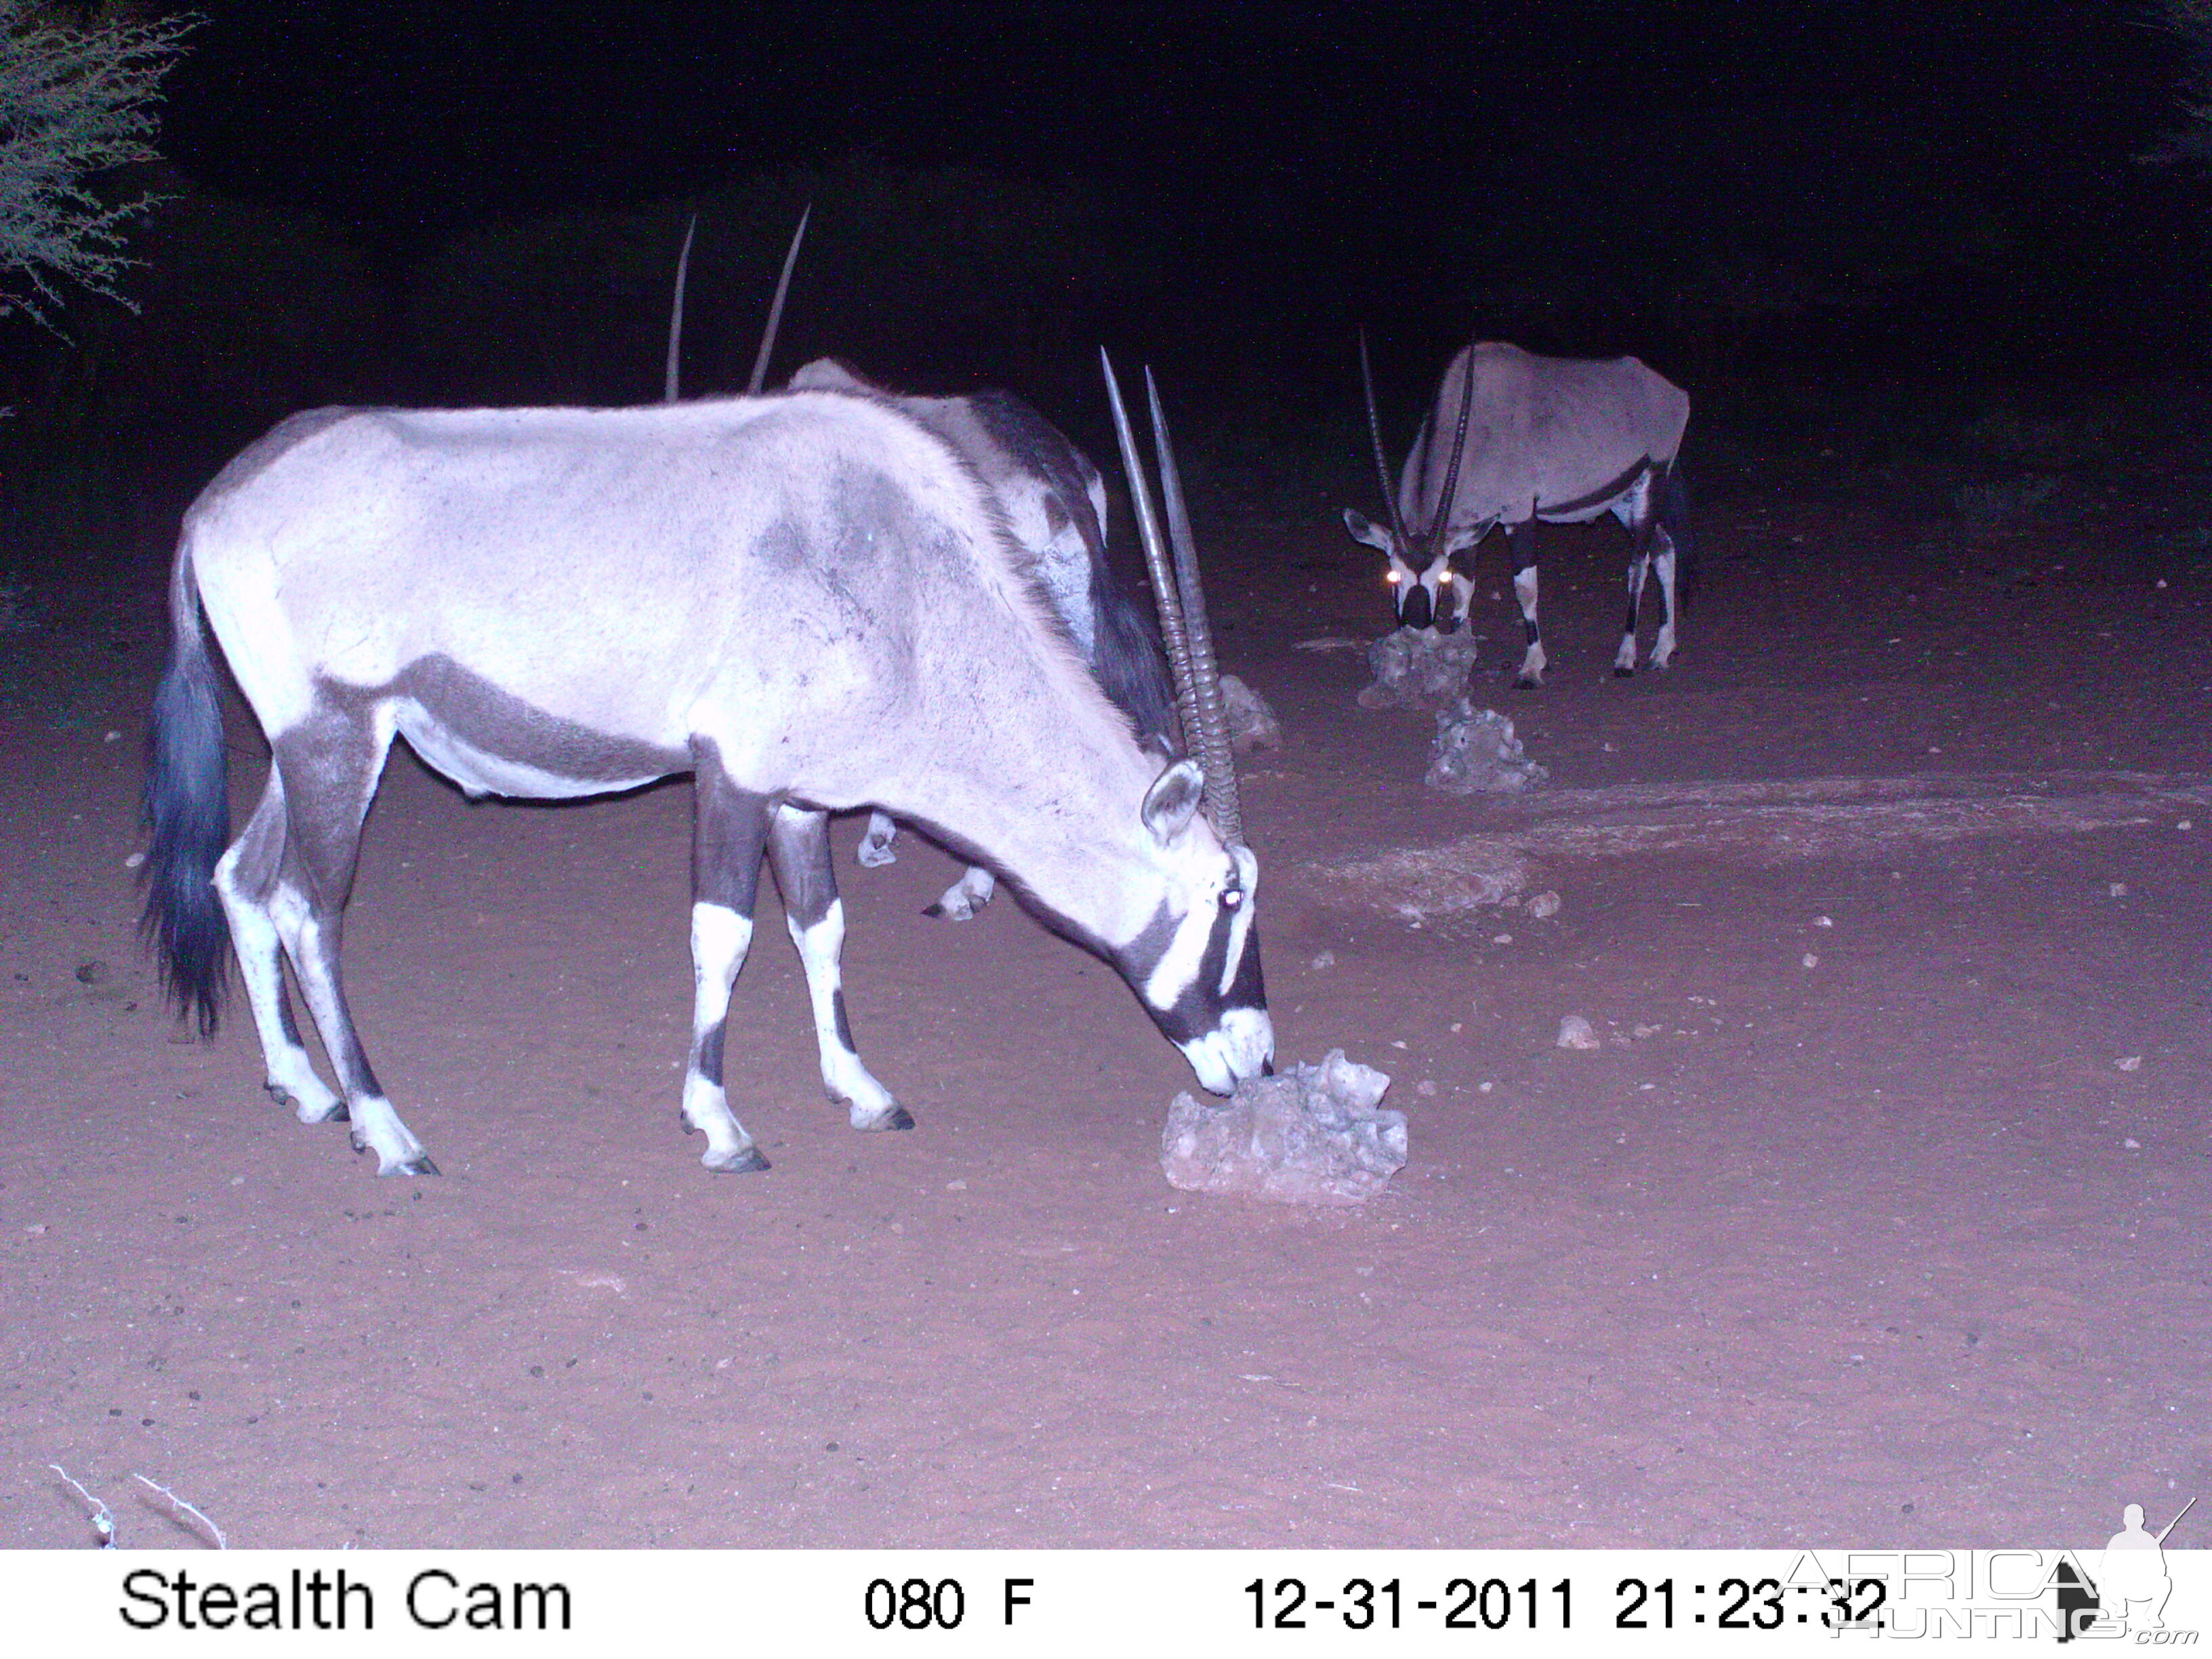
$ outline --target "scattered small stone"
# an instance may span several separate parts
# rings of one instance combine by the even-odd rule
[[[1336,960],[1332,951],[1324,950],[1317,954],[1311,959],[1310,966],[1313,971],[1322,971],[1333,967]]]
[[[1632,1029],[1634,1036],[1638,1039],[1644,1039],[1659,1034],[1662,1028],[1650,1024],[1638,1024]]]
[[[1596,1050],[1602,1046],[1588,1019],[1577,1014],[1570,1014],[1561,1019],[1555,1046],[1564,1048],[1584,1051]]]
[[[145,861],[146,856],[145,852],[138,851],[129,854],[123,861],[124,868],[135,870],[142,866]]]
[[[1534,896],[1528,900],[1526,908],[1530,915],[1539,920],[1548,919],[1558,913],[1562,903],[1558,892],[1547,890]]]
[[[2185,831],[2193,830],[2193,820],[2185,818],[2179,821],[2176,826],[2177,830]]]
[[[1424,1097],[1435,1097],[1438,1091],[1437,1084],[1432,1079],[1421,1079],[1415,1086],[1415,1092]]]
[[[1494,1083],[1490,1081],[1485,1081],[1478,1084],[1478,1091],[1484,1094],[1492,1093],[1494,1088]]]
[[[1802,966],[1808,970],[1818,966],[1820,959],[1816,954],[1810,952],[1805,952],[1802,958]]]
[[[2133,1073],[2140,1070],[2142,1061],[2142,1057],[2139,1055],[2119,1058],[2115,1062],[2117,1068],[2124,1072]]]
[[[106,981],[111,975],[111,969],[105,963],[96,960],[82,963],[75,971],[75,976],[79,982],[90,987]]]
[[[1820,928],[1832,928],[1834,925],[1832,918],[1824,913],[1814,918],[1814,927]]]
[[[963,1192],[968,1190],[968,1184],[964,1179],[956,1179],[946,1183],[945,1190],[951,1192]]]
[[[1256,749],[1279,749],[1283,742],[1279,722],[1262,696],[1236,675],[1223,673],[1218,678],[1233,750],[1244,754]]]
[[[1514,935],[1509,933],[1504,933],[1493,936],[1492,943],[1502,945],[1511,945],[1514,941]]]
[[[1477,649],[1474,636],[1463,629],[1449,634],[1401,628],[1372,642],[1366,654],[1374,681],[1358,694],[1357,702],[1364,708],[1426,708],[1449,704],[1462,696],[1475,663]]]
[[[2133,1138],[2124,1138],[2123,1144],[2124,1149],[2132,1150],[2141,1150],[2141,1143]]]
[[[1464,1028],[1463,1022],[1455,1022],[1449,1027],[1450,1031],[1455,1034],[1462,1032]]]
[[[2125,896],[2128,892],[2127,884],[2120,882],[2112,882],[2108,884],[2108,894],[2110,897],[2118,898]]]
[[[1227,1103],[1200,1102],[1184,1091],[1172,1103],[1163,1137],[1162,1167],[1170,1184],[1184,1190],[1314,1204],[1356,1204],[1380,1192],[1406,1161],[1407,1142],[1405,1115],[1378,1105],[1391,1080],[1382,1072],[1349,1061],[1340,1049],[1331,1051],[1319,1066],[1300,1063],[1273,1077],[1244,1080]]]
[[[1510,720],[1493,708],[1478,708],[1463,695],[1436,715],[1437,727],[1425,781],[1431,787],[1461,795],[1481,792],[1515,793],[1545,782],[1548,769],[1528,759]]]

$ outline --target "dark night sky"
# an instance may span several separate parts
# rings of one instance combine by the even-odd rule
[[[1808,129],[1951,151],[1990,191],[2039,191],[2071,204],[2127,188],[2130,157],[2171,116],[2178,53],[2142,5],[2029,0],[1978,4],[1555,3],[1389,7],[1353,4],[791,4],[554,7],[514,0],[209,0],[196,54],[173,85],[166,145],[188,173],[224,192],[316,207],[373,242],[408,249],[492,216],[611,205],[733,182],[778,165],[831,163],[858,150],[899,166],[975,166],[1273,220],[1291,244],[1348,251],[1485,211],[1486,180],[1502,173],[1574,215],[1640,191],[1660,191],[1708,214],[1773,180],[1803,194],[1808,218],[1867,186],[1863,156],[1844,150],[1828,177],[1798,152]]]
[[[2205,367],[2202,306],[2212,179],[2138,160],[2181,119],[2184,52],[2147,0],[1780,5],[1544,0],[1511,5],[1183,3],[843,5],[813,0],[586,8],[484,0],[199,0],[207,23],[168,90],[161,148],[202,195],[314,222],[258,293],[327,294],[273,333],[322,352],[264,346],[235,316],[208,317],[210,292],[240,313],[269,307],[238,269],[149,258],[145,282],[199,283],[148,313],[191,338],[232,331],[170,380],[223,386],[253,420],[289,399],[642,398],[665,304],[657,238],[675,239],[676,204],[720,191],[719,246],[695,274],[696,388],[740,384],[788,206],[811,196],[823,206],[793,323],[792,350],[849,354],[884,377],[939,389],[995,376],[1042,396],[1088,381],[1079,340],[1145,349],[1224,391],[1237,420],[1346,410],[1353,327],[1373,328],[1386,393],[1410,399],[1468,330],[1578,356],[1636,350],[1722,394],[1801,380],[1800,406],[1842,409],[1844,377],[2081,384],[2085,368],[2132,384]],[[574,277],[614,215],[659,204],[608,275]],[[936,170],[988,173],[882,229]],[[292,380],[246,377],[237,364],[298,361]],[[999,213],[1029,213],[1026,244],[1006,240]],[[495,220],[533,224],[471,240]]]

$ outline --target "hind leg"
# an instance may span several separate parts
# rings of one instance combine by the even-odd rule
[[[837,896],[824,814],[783,805],[778,808],[769,832],[769,850],[784,900],[788,928],[802,959],[813,1009],[823,1083],[830,1098],[848,1103],[851,1127],[864,1130],[909,1128],[914,1120],[867,1071],[856,1052],[842,995],[840,962],[845,927],[842,902]]]
[[[969,866],[939,899],[924,909],[927,915],[967,921],[990,902],[995,892],[995,878],[990,872],[981,866]]]
[[[348,1115],[343,1100],[317,1075],[294,1018],[283,981],[283,941],[270,904],[284,852],[287,817],[281,775],[273,765],[262,799],[243,833],[216,865],[213,881],[228,917],[251,1010],[264,1054],[265,1089],[279,1101],[292,1106],[302,1123],[343,1121]]]
[[[857,860],[866,867],[880,867],[895,862],[896,856],[892,848],[897,826],[890,817],[879,811],[872,813],[869,823],[857,850]]]
[[[765,846],[770,806],[766,798],[740,790],[726,777],[714,744],[702,740],[694,744],[695,808],[691,937],[695,980],[692,1035],[680,1110],[686,1127],[704,1133],[709,1145],[701,1162],[717,1172],[743,1173],[770,1167],[728,1106],[723,1082],[726,1027],[731,991],[750,946],[759,869]]]
[[[343,994],[340,968],[343,913],[357,861],[360,830],[393,733],[385,711],[345,711],[326,707],[271,742],[288,816],[283,853],[268,908],[339,1082],[356,1150],[374,1150],[382,1175],[438,1173],[425,1148],[395,1112],[368,1060]]]
[[[1627,573],[1627,611],[1624,635],[1616,654],[1614,671],[1616,677],[1631,677],[1635,672],[1638,653],[1637,630],[1641,599],[1651,555],[1648,543],[1640,536],[1630,556]],[[1654,665],[1665,665],[1657,657],[1655,648]]]

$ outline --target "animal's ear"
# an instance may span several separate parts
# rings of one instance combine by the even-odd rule
[[[1387,528],[1376,526],[1356,510],[1347,508],[1343,511],[1343,520],[1349,534],[1357,541],[1389,555],[1394,554],[1396,550],[1393,536]]]
[[[1147,829],[1159,846],[1167,847],[1188,826],[1203,798],[1205,777],[1202,769],[1194,760],[1185,758],[1166,768],[1149,789],[1142,805],[1141,816]]]
[[[1472,550],[1493,527],[1493,521],[1479,524],[1467,524],[1448,526],[1440,544],[1441,556],[1447,559]]]

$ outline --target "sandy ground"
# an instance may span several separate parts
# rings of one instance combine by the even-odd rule
[[[2212,837],[2205,572],[2145,563],[2146,526],[2120,507],[1991,530],[1777,487],[1705,515],[1709,581],[1673,672],[1614,682],[1619,532],[1556,532],[1544,567],[1553,683],[1533,695],[1482,682],[1553,776],[1548,793],[1501,805],[1425,791],[1426,717],[1358,709],[1359,655],[1297,645],[1382,631],[1378,574],[1313,501],[1215,526],[1208,542],[1228,662],[1273,700],[1289,737],[1245,781],[1282,1058],[1342,1048],[1392,1074],[1413,1156],[1388,1193],[1358,1211],[1310,1211],[1179,1194],[1159,1174],[1159,1127],[1188,1073],[1111,973],[1003,901],[964,927],[919,915],[956,866],[913,837],[890,871],[858,870],[842,823],[848,1000],[864,1054],[920,1121],[911,1134],[854,1135],[820,1096],[795,953],[765,926],[733,1005],[731,1093],[775,1168],[743,1179],[708,1176],[674,1119],[685,1025],[688,785],[572,809],[470,805],[401,755],[373,814],[347,942],[351,993],[373,1058],[445,1176],[380,1182],[337,1128],[305,1129],[264,1097],[250,1030],[190,1042],[163,1010],[133,934],[137,752],[164,635],[155,559],[0,647],[0,1544],[90,1542],[58,1462],[118,1504],[128,1544],[188,1541],[129,1473],[167,1481],[249,1546],[2097,1545],[2131,1500],[2162,1519],[2212,1481],[2207,868]],[[1451,906],[1454,871],[1510,854],[1559,913]],[[1433,879],[1415,902],[1341,869],[1395,851]],[[1479,607],[1487,666],[1519,655],[1491,565]],[[258,789],[258,742],[234,709],[234,788]],[[1554,1046],[1568,1012],[1607,1039],[1594,1053]]]

